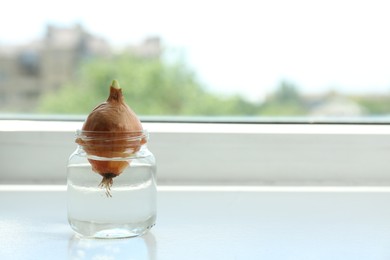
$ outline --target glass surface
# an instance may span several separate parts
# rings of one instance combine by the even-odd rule
[[[156,218],[156,172],[154,156],[149,152],[144,144],[139,150],[129,155],[127,149],[123,153],[124,157],[118,157],[119,152],[115,151],[116,157],[99,157],[95,155],[86,153],[83,146],[79,146],[75,152],[70,157],[67,170],[68,174],[67,181],[68,220],[74,231],[83,236],[101,238],[115,238],[139,236],[145,233],[154,226]],[[115,169],[118,164],[128,165],[119,172],[100,172],[95,165],[107,165],[104,169]],[[103,139],[90,138],[78,134],[79,138],[96,145],[101,145]],[[112,146],[112,139],[108,138],[104,140],[106,145],[98,147],[107,150],[117,148]],[[135,138],[130,138],[128,143],[133,142]],[[91,144],[89,144],[88,150],[91,151]],[[109,178],[110,182],[105,182]]]
[[[30,3],[9,2],[6,7],[7,11],[0,18],[0,24],[8,24],[11,20],[13,25],[0,27],[0,114],[13,117],[17,114],[52,115],[87,115],[98,103],[107,99],[109,83],[115,78],[121,83],[128,104],[141,116],[232,117],[269,118],[304,117],[354,119],[369,117],[387,117],[390,113],[390,79],[388,75],[388,61],[390,57],[390,38],[387,34],[390,17],[387,12],[390,6],[387,1],[374,0],[352,1],[305,0],[291,1],[286,0],[268,1],[194,1],[190,0],[148,1],[111,1],[110,5],[88,1],[69,0],[59,8],[49,1],[39,0]]]
[[[125,259],[148,260],[156,260],[156,242],[152,232],[151,232],[144,236],[131,239],[114,239],[110,240],[94,239],[88,239],[82,238],[76,235],[70,238],[68,242],[68,259]]]

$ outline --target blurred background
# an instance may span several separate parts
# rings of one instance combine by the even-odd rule
[[[59,116],[86,115],[99,103],[106,99],[111,79],[118,79],[124,91],[127,103],[141,116],[228,117],[232,118],[307,117],[340,118],[387,118],[390,113],[390,47],[388,1],[372,0],[348,1],[321,0],[311,1],[299,0],[253,1],[249,0],[213,1],[168,0],[164,1],[123,1],[115,0],[105,3],[70,0],[65,2],[38,0],[31,2],[16,0],[4,4],[0,22],[0,116],[7,117],[26,115],[44,115]]]

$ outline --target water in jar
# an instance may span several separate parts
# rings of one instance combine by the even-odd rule
[[[148,231],[155,223],[156,215],[156,185],[155,180],[154,167],[146,163],[132,162],[121,174],[113,179],[113,184],[110,191],[111,197],[107,196],[105,188],[98,187],[103,177],[100,174],[93,172],[89,163],[81,164],[72,164],[68,165],[68,219],[71,226],[76,232],[84,236],[103,238],[115,238],[136,236],[141,235]]]

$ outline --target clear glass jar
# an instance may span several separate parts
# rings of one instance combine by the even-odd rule
[[[157,195],[156,182],[156,167],[154,155],[147,148],[148,135],[147,131],[133,132],[105,132],[77,131],[76,137],[77,149],[69,158],[67,170],[67,194],[68,220],[73,230],[82,236],[100,238],[118,238],[138,236],[144,234],[155,225],[156,215],[156,199]]]

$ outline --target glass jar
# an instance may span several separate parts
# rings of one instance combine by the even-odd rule
[[[67,196],[68,220],[73,230],[82,236],[100,238],[118,238],[138,236],[144,234],[155,225],[156,215],[156,199],[157,195],[156,182],[156,167],[154,155],[147,149],[148,134],[146,130],[137,132],[111,132],[77,131],[76,136],[77,149],[69,158],[67,169]]]

